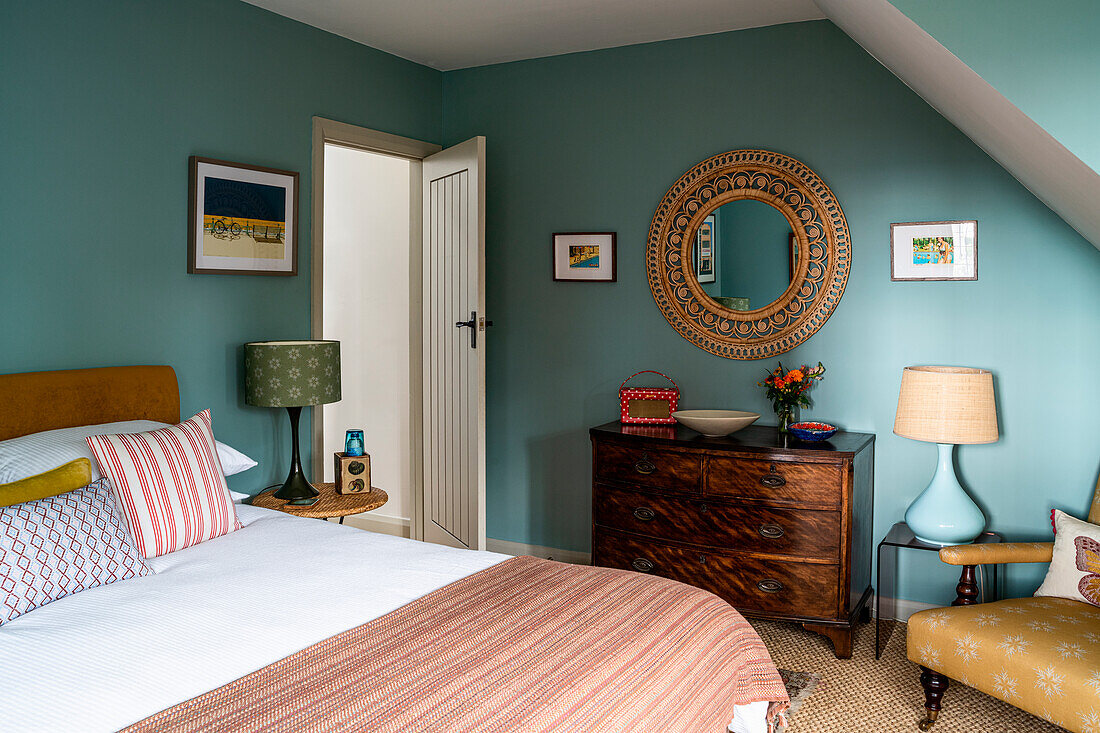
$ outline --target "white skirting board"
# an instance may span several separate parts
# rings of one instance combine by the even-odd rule
[[[585,565],[591,565],[591,554],[586,552],[574,551],[514,542],[490,538],[486,539],[486,550],[514,556],[525,555],[556,560],[562,562]]]
[[[934,604],[904,599],[895,599],[883,598],[881,603],[883,612],[883,618],[888,619],[892,618],[897,621],[906,622],[911,615],[920,611],[936,608],[941,606]],[[873,603],[875,599],[871,599],[873,614],[874,608]],[[888,610],[893,608],[892,614]]]
[[[372,514],[370,512],[346,517],[343,523],[351,526],[376,533],[409,538],[411,534],[411,519],[405,518]],[[338,519],[330,519],[329,521],[338,522]]]

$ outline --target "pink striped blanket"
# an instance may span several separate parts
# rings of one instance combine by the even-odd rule
[[[616,732],[723,733],[738,704],[769,700],[769,723],[789,702],[779,675],[756,631],[730,606],[711,593],[672,581],[619,570],[578,566],[519,556],[437,590],[382,617],[318,643],[244,677],[131,725],[126,731],[233,731],[519,733],[605,733]]]

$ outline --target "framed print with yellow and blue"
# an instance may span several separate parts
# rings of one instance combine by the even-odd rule
[[[552,234],[552,272],[554,281],[616,282],[616,236],[614,232],[574,232]]]
[[[191,155],[189,162],[188,273],[277,275],[290,276],[297,275],[298,172],[294,172],[200,157]]]

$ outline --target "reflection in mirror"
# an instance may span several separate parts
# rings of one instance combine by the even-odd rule
[[[753,199],[742,199],[725,203],[709,214],[697,230],[692,263],[694,273],[705,293],[725,307],[735,310],[749,310],[763,308],[779,298],[789,285],[797,269],[797,246],[790,224],[782,212],[765,202]]]

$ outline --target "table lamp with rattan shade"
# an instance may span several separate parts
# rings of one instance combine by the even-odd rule
[[[299,420],[302,407],[335,402],[341,400],[340,357],[340,345],[338,341],[270,341],[246,343],[244,348],[246,404],[267,407],[286,407],[292,427],[292,453],[290,470],[286,480],[273,496],[298,504],[312,503],[318,494],[304,474],[301,464],[299,449]]]
[[[975,368],[935,366],[914,366],[904,368],[894,428],[894,434],[915,440],[936,443],[938,447],[938,465],[930,484],[910,506],[904,519],[919,540],[941,546],[970,543],[985,529],[985,516],[956,479],[953,463],[953,447],[958,444],[979,444],[996,442],[999,437],[991,371]]]

